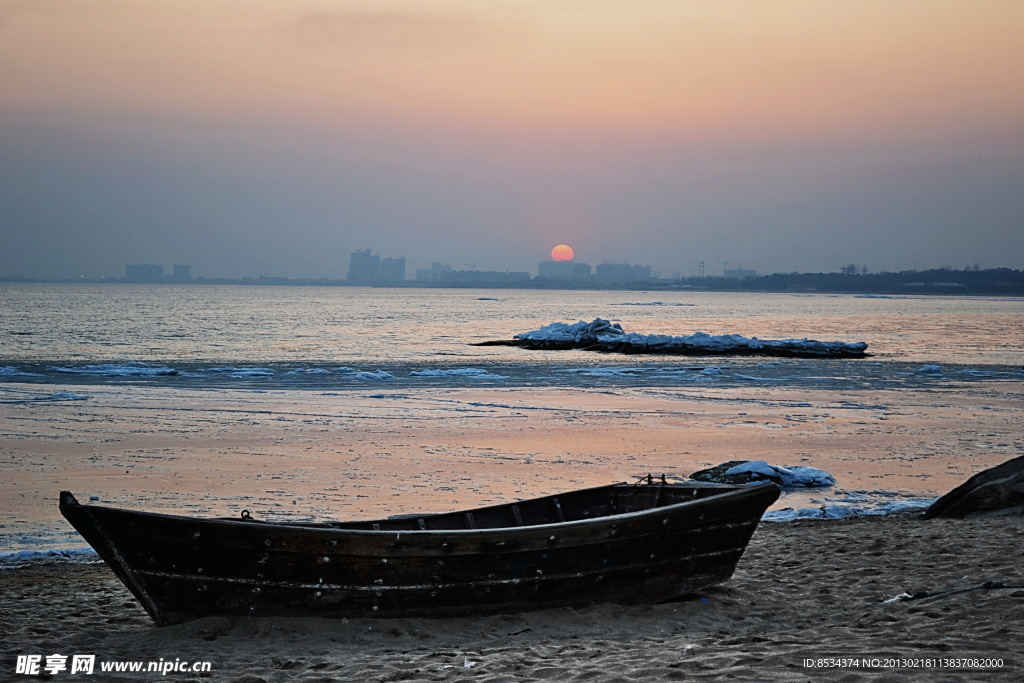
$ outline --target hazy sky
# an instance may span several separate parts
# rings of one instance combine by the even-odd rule
[[[10,0],[0,1],[0,275],[43,277],[123,275],[125,263],[192,264],[194,276],[344,277],[352,250],[408,257],[409,273],[436,260],[464,269],[532,271],[558,242],[572,245],[580,262],[626,261],[691,276],[703,260],[710,275],[727,264],[765,272],[832,271],[851,262],[875,271],[975,264],[1024,268],[1024,1],[1015,0]]]

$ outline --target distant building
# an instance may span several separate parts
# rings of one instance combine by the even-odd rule
[[[400,283],[406,281],[406,260],[404,256],[397,258],[385,258],[381,259],[377,282],[380,283]]]
[[[348,280],[349,284],[366,285],[372,284],[375,280],[379,269],[380,261],[380,257],[372,254],[369,249],[355,251],[351,254],[350,263],[348,271]]]
[[[598,265],[595,269],[595,278],[598,282],[605,283],[621,283],[646,281],[651,279],[651,266],[647,266],[635,265],[627,263],[612,263],[606,262]]]
[[[161,264],[128,264],[126,267],[126,274],[125,281],[133,283],[162,283],[164,276],[164,266]]]
[[[186,283],[191,282],[192,278],[190,265],[173,265],[171,280],[175,283]]]
[[[430,282],[440,280],[443,274],[452,271],[452,266],[438,262],[432,262],[430,269],[417,269],[415,280],[420,281]]]
[[[404,282],[406,278],[406,257],[394,258],[383,258],[372,253],[369,249],[354,251],[351,256],[347,279],[350,284],[365,285],[395,284]]]
[[[555,280],[568,281],[579,281],[591,279],[591,266],[586,263],[571,261],[565,261],[543,260],[538,263],[538,277]]]

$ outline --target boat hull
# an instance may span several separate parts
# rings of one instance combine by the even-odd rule
[[[61,511],[135,595],[157,624],[170,624],[210,615],[350,617],[439,617],[521,611],[604,602],[647,603],[670,600],[729,579],[764,511],[780,494],[774,485],[739,486],[647,484],[611,486],[467,512],[404,517],[400,520],[326,524],[277,524],[244,519],[201,519],[79,504],[69,492],[61,493]],[[514,518],[517,526],[479,527],[499,514]],[[553,509],[550,519],[538,514],[540,509]]]

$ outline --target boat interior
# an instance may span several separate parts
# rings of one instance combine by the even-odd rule
[[[337,522],[302,523],[295,526],[376,531],[430,531],[514,528],[577,521],[635,512],[687,502],[732,491],[738,487],[698,483],[676,484],[645,478],[642,483],[634,484],[623,483],[565,493],[517,502],[453,512],[397,515],[384,519]]]

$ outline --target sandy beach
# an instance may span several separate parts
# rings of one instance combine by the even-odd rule
[[[794,681],[1019,680],[1020,643],[1024,637],[1024,571],[1017,551],[1024,537],[1022,520],[924,521],[903,514],[883,518],[762,524],[732,580],[679,603],[631,607],[608,605],[503,616],[440,620],[207,619],[158,629],[104,565],[53,565],[0,573],[5,677],[14,670],[16,653],[95,654],[98,661],[157,661],[210,662],[210,674],[171,673],[167,680],[268,681],[543,681],[762,680]],[[972,590],[908,601],[888,601],[897,595],[975,588],[991,580],[1014,588]],[[119,680],[157,680],[161,674],[151,673],[108,677]]]
[[[244,508],[263,518],[376,516],[400,511],[456,509],[663,472],[678,476],[737,457],[810,465],[832,472],[842,490],[881,488],[897,495],[932,497],[953,488],[972,474],[1019,454],[1019,383],[988,382],[964,392],[953,387],[913,392],[682,388],[650,395],[642,388],[616,390],[456,389],[391,392],[189,391],[136,387],[59,387],[89,400],[27,401],[0,410],[3,527],[28,536],[62,526],[55,495],[62,488],[112,505],[193,514],[235,515]],[[966,589],[990,582],[1024,587],[1019,551],[1024,525],[1020,520],[925,521],[903,514],[847,520],[762,523],[732,580],[683,602],[645,607],[606,606],[459,620],[209,619],[158,629],[104,565],[40,564],[0,572],[3,678],[14,675],[17,654],[93,654],[100,661],[210,662],[209,674],[170,672],[167,680],[283,681],[511,680],[628,681],[687,679],[784,680],[1016,680],[1019,643],[1024,635],[1023,588],[980,589],[917,600],[886,602],[898,595]],[[802,507],[831,493],[788,494],[777,505]],[[966,674],[960,665],[970,659],[1002,660],[1002,665]]]

